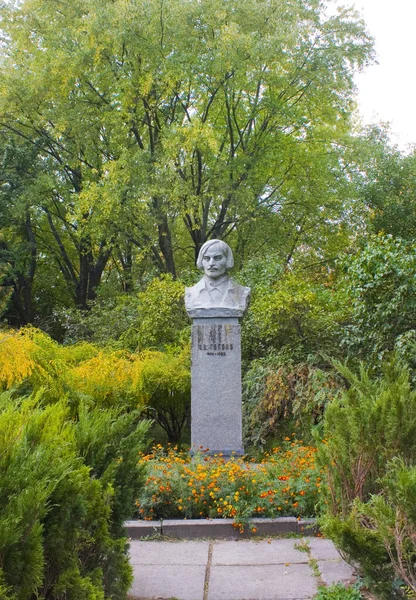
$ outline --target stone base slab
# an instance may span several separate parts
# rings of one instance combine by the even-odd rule
[[[203,538],[222,539],[239,539],[257,536],[277,536],[289,534],[306,535],[315,535],[318,530],[314,519],[299,520],[294,517],[282,517],[277,519],[256,518],[250,519],[250,527],[246,527],[243,534],[235,527],[233,519],[195,519],[150,521],[132,520],[125,523],[127,536],[132,539],[141,539],[156,536],[166,536],[177,539],[199,539]],[[251,528],[255,528],[254,532]]]

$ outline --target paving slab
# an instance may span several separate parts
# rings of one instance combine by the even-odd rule
[[[130,541],[130,553],[134,582],[129,594],[136,600],[166,600],[174,598],[178,600],[309,600],[316,594],[319,582],[309,564],[309,554],[296,549],[296,545],[307,541],[311,556],[317,560],[322,580],[327,585],[334,583],[350,583],[354,578],[354,571],[340,556],[331,541],[320,538],[304,537],[302,539],[274,538],[229,540],[170,540]]]
[[[276,565],[248,566],[212,566],[208,591],[208,600],[285,600],[310,599],[317,591],[317,581],[307,564],[297,564],[287,565],[280,564]]]
[[[346,584],[353,583],[355,579],[355,572],[353,568],[342,559],[338,560],[318,561],[318,566],[321,576],[322,581],[327,585],[331,585],[340,582]]]
[[[297,540],[293,539],[273,539],[257,541],[252,540],[228,541],[219,541],[214,544],[212,556],[212,565],[272,565],[290,563],[308,563],[308,555],[295,548]]]
[[[197,542],[189,541],[130,541],[130,561],[132,565],[202,565],[206,565],[208,560],[209,542],[201,541]]]
[[[307,541],[312,557],[318,560],[323,560],[340,559],[341,557],[339,553],[331,540],[323,538],[305,536],[305,541]]]
[[[169,599],[173,597],[179,600],[203,600],[204,593],[205,571],[205,566],[201,565],[182,565],[179,570],[178,565],[153,565],[135,564],[133,568],[134,581],[129,593],[136,599]]]

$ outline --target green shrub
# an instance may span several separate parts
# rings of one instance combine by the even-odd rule
[[[384,477],[379,480],[380,492],[371,496],[368,502],[354,501],[349,518],[341,524],[334,519],[328,522],[328,529],[350,556],[359,562],[364,574],[372,583],[374,589],[384,598],[389,599],[392,595],[405,598],[407,593],[416,594],[416,466],[407,466],[402,458],[397,457],[388,464]]]
[[[122,532],[122,521],[131,515],[134,505],[132,498],[136,496],[142,484],[142,469],[134,463],[141,446],[147,424],[137,425],[137,414],[121,415],[115,412],[105,414],[97,409],[82,410],[78,419],[73,419],[66,399],[42,407],[42,395],[40,391],[37,396],[26,398],[12,398],[7,392],[0,395],[0,571],[0,590],[6,600],[30,600],[35,597],[41,600],[124,600],[131,582],[131,569],[128,562],[126,541]]]
[[[277,438],[290,434],[294,428],[305,441],[310,442],[312,429],[321,423],[326,405],[339,395],[344,383],[333,367],[316,358],[310,358],[309,362],[297,363],[286,361],[277,355],[254,361],[243,379],[243,432],[246,445],[259,451],[271,443],[275,443]]]
[[[324,423],[324,442],[319,445],[318,460],[326,470],[329,493],[328,497],[329,507],[332,514],[348,514],[352,501],[356,498],[365,502],[372,493],[378,493],[380,488],[379,479],[385,474],[388,461],[398,455],[411,462],[416,457],[416,392],[411,387],[408,369],[394,359],[383,365],[383,377],[372,379],[369,371],[362,365],[358,376],[340,363],[336,363],[337,368],[347,381],[350,388],[326,407]]]
[[[141,351],[149,348],[162,350],[169,345],[180,344],[185,337],[189,337],[189,321],[185,311],[184,298],[184,284],[168,275],[164,275],[151,281],[145,290],[134,294],[125,294],[106,299],[101,299],[91,304],[90,311],[84,311],[73,309],[65,309],[61,317],[66,326],[65,344],[87,340],[99,344],[132,351]]]
[[[0,389],[13,389],[16,397],[43,389],[42,400],[53,403],[63,396],[67,396],[72,408],[72,416],[76,418],[79,405],[83,398],[92,407],[111,409],[108,415],[122,407],[127,413],[139,408],[143,415],[155,420],[166,431],[169,441],[179,444],[184,429],[188,423],[190,404],[190,359],[189,344],[179,347],[169,347],[164,352],[147,350],[139,354],[126,351],[103,348],[87,343],[63,346],[54,341],[46,334],[34,328],[25,328],[19,332],[11,331],[0,332]]]
[[[190,349],[187,345],[180,349],[170,349],[164,352],[145,351],[140,355],[143,361],[143,365],[140,377],[140,390],[147,402],[147,406],[143,413],[147,417],[153,419],[165,430],[169,443],[181,445],[184,430],[188,426],[190,419],[191,391],[190,364]]]
[[[303,362],[311,354],[322,352],[337,356],[339,351],[341,329],[339,323],[348,311],[348,302],[345,295],[335,293],[332,287],[332,281],[323,277],[318,281],[306,276],[304,272],[297,273],[288,271],[273,282],[265,282],[255,286],[252,291],[252,300],[245,318],[242,333],[242,354],[246,362],[266,355],[271,352],[283,352],[290,361]]]
[[[144,470],[138,461],[139,452],[143,449],[145,435],[149,427],[150,422],[141,420],[139,411],[124,413],[121,409],[91,410],[85,404],[81,404],[78,413],[78,421],[75,427],[75,439],[78,452],[84,462],[90,469],[90,475],[100,481],[103,486],[110,486],[112,491],[111,514],[109,518],[110,529],[111,533],[117,536],[122,535],[124,521],[131,517],[138,491],[142,487],[144,476]]]
[[[378,235],[370,238],[368,242],[355,256],[348,256],[343,265],[345,273],[344,279],[345,293],[351,303],[351,317],[349,325],[345,329],[344,342],[350,355],[362,357],[376,365],[386,352],[396,350],[409,361],[414,370],[416,366],[415,325],[416,317],[415,283],[416,279],[416,245],[389,235]]]
[[[411,388],[408,369],[393,360],[383,366],[383,376],[378,379],[371,378],[368,371],[362,366],[359,377],[341,365],[337,365],[350,385],[349,390],[327,407],[324,422],[325,438],[318,448],[318,463],[325,470],[327,514],[322,520],[323,530],[352,561],[357,563],[380,597],[388,599],[403,597],[400,585],[405,584],[411,589],[414,584],[414,566],[416,555],[414,543],[415,532],[416,480],[415,464],[416,450],[416,392]]]
[[[408,466],[402,459],[397,457],[389,463],[386,475],[381,480],[382,491],[380,495],[374,495],[367,504],[357,505],[362,516],[361,522],[369,529],[376,531],[378,538],[382,543],[387,552],[393,566],[397,578],[403,581],[408,590],[416,594],[416,465]]]

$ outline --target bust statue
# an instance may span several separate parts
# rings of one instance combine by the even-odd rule
[[[250,288],[239,285],[228,276],[228,271],[235,265],[231,248],[223,241],[214,239],[207,242],[201,247],[196,264],[199,269],[204,271],[204,276],[195,286],[185,289],[185,304],[188,315],[192,317],[241,317],[247,308],[250,292]]]

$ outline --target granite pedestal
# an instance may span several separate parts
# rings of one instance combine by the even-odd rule
[[[222,453],[226,459],[232,455],[239,456],[244,454],[242,439],[241,359],[241,336],[238,318],[217,316],[209,318],[194,318],[192,328],[191,411],[191,453],[205,450],[209,455]]]

